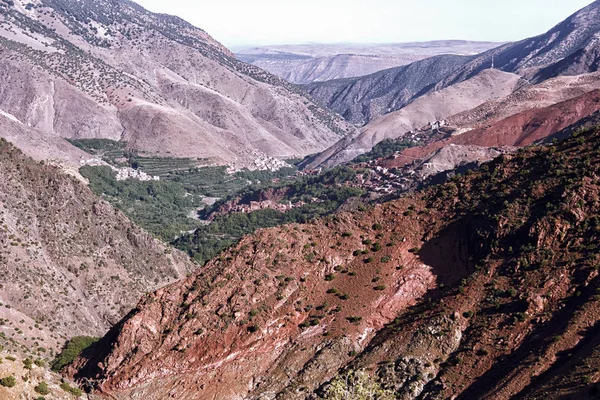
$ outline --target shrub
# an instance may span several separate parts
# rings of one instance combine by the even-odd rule
[[[481,349],[477,350],[476,354],[479,356],[487,356],[489,353],[489,351],[485,349]]]
[[[350,317],[346,317],[346,319],[348,322],[357,324],[358,323],[361,321],[362,321],[362,317],[358,316],[348,316]]]
[[[60,388],[64,390],[64,391],[73,395],[77,397],[81,396],[83,394],[81,390],[78,388],[70,386],[67,382],[64,382],[60,384]]]
[[[13,376],[9,376],[1,379],[0,380],[0,384],[1,386],[11,388],[15,386],[16,384],[16,378]]]
[[[67,342],[62,350],[51,363],[51,369],[57,372],[61,370],[66,366],[73,362],[83,351],[99,340],[99,338],[86,336],[76,336]]]
[[[36,392],[42,395],[46,395],[50,393],[50,390],[46,382],[43,381],[38,384],[38,385],[34,387],[35,392]]]

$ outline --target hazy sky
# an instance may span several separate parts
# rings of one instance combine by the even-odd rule
[[[382,43],[447,39],[487,40],[494,41],[513,41],[543,33],[579,9],[591,3],[591,0],[166,0],[136,0],[141,4],[152,11],[177,15],[205,30],[217,40],[230,47],[248,45],[357,42],[355,43]]]

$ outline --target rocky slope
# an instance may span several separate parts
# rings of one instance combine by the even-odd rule
[[[573,76],[565,76],[549,79],[539,84],[524,86],[508,96],[487,102],[478,107],[452,116],[447,119],[448,125],[461,129],[472,129],[489,125],[511,116],[531,109],[547,107],[585,94],[600,88],[600,72]]]
[[[387,114],[371,122],[361,129],[358,134],[344,138],[328,149],[315,157],[307,164],[308,168],[324,165],[328,166],[341,164],[352,160],[358,156],[369,151],[378,143],[385,139],[393,139],[405,136],[410,131],[420,129],[429,123],[443,120],[451,116],[474,108],[490,101],[506,97],[524,83],[518,75],[506,73],[496,70],[486,70],[476,76],[466,81],[420,97],[398,111]]]
[[[427,208],[458,210],[461,217],[449,224],[467,228],[471,222],[471,253],[477,269],[454,288],[446,288],[428,304],[424,302],[381,331],[350,368],[373,368],[383,387],[393,390],[399,398],[520,399],[593,399],[598,393],[598,328],[599,283],[596,265],[598,255],[593,244],[598,233],[598,195],[597,168],[592,166],[598,161],[598,133],[588,133],[565,144],[539,150],[528,150],[487,165],[484,170],[445,186],[443,191],[434,190],[429,197]],[[425,257],[427,253],[425,245],[420,252]]]
[[[165,156],[202,158],[218,164],[250,165],[255,159],[266,156],[290,157],[301,156],[321,150],[335,142],[348,128],[341,120],[304,97],[297,89],[283,80],[235,59],[231,53],[204,32],[175,17],[153,14],[130,1],[19,0],[1,3],[0,26],[0,110],[52,137],[81,138],[104,138],[128,141],[133,148],[146,153]]]
[[[310,158],[305,164],[307,168],[315,168],[321,165],[335,165],[349,161],[355,157],[370,150],[374,145],[387,138],[410,137],[410,132],[429,129],[426,125],[430,122],[443,119],[455,134],[463,133],[475,129],[484,129],[488,131],[500,121],[520,113],[542,109],[584,95],[600,88],[600,73],[596,72],[574,76],[563,76],[549,79],[536,85],[527,84],[523,79],[517,81],[510,78],[519,76],[496,70],[485,70],[476,76],[468,80],[425,95],[399,110],[376,119],[365,126],[354,136],[348,136],[323,152]],[[484,145],[485,140],[479,140],[476,132],[465,136],[464,145]],[[591,110],[584,108],[578,111],[574,109],[571,122],[586,115]],[[427,143],[438,140],[435,134],[425,138]],[[487,97],[497,97],[472,108],[476,104]],[[510,140],[503,144],[501,139],[497,145],[514,145]],[[504,96],[498,96],[499,93],[508,94]],[[458,112],[461,108],[467,111]]]
[[[45,357],[62,346],[65,339],[77,335],[101,335],[131,309],[140,295],[180,278],[194,269],[194,265],[183,253],[170,249],[130,222],[124,215],[96,196],[77,179],[63,173],[58,167],[34,161],[1,138],[0,147],[0,300],[0,319],[0,344],[9,350],[35,354]]]
[[[330,377],[357,351],[363,348],[376,330],[393,320],[398,312],[411,304],[435,284],[435,277],[430,266],[422,262],[408,250],[419,245],[420,220],[401,217],[406,206],[397,204],[366,214],[344,214],[309,225],[292,225],[260,232],[243,240],[237,247],[207,265],[201,272],[178,284],[164,289],[145,299],[134,314],[110,332],[101,346],[102,356],[89,362],[80,374],[99,381],[102,391],[118,398],[127,398],[141,395],[156,399],[172,396],[176,398],[241,398],[257,396],[262,393],[270,397],[290,386],[298,390],[312,390],[322,375]],[[386,221],[380,228],[376,221]],[[373,255],[359,254],[371,250]]]
[[[520,147],[527,146],[545,139],[576,123],[582,119],[600,111],[600,90],[596,90],[575,98],[547,107],[533,109],[522,112],[487,126],[470,130],[464,133],[444,138],[422,146],[407,149],[390,159],[381,161],[381,164],[387,167],[400,167],[422,158],[446,146],[459,145],[471,145],[491,147],[506,146],[516,146]]]
[[[363,125],[369,121],[389,112],[397,110],[406,105],[424,90],[438,82],[473,59],[473,56],[441,55],[418,61],[409,65],[378,72],[364,77],[343,79],[310,84],[303,87],[317,102],[333,110],[352,123],[359,125]]]
[[[292,225],[258,232],[207,265],[201,272],[148,296],[94,348],[90,348],[72,371],[80,379],[92,379],[100,392],[112,398],[166,398],[299,399],[323,397],[340,367],[373,371],[372,379],[383,389],[402,399],[431,398],[533,398],[541,393],[549,398],[586,393],[598,379],[597,337],[599,284],[597,269],[599,131],[593,129],[557,146],[525,150],[498,159],[475,172],[442,186],[362,212],[344,213],[306,225]]]
[[[11,377],[15,378],[15,385],[11,387],[0,385],[0,397],[4,400],[38,399],[43,398],[40,393],[45,393],[50,399],[63,400],[71,400],[76,397],[78,388],[75,384],[67,382],[64,377],[48,370],[47,366],[39,363],[32,363],[33,360],[17,356],[0,351],[0,379],[3,379]],[[67,384],[69,388],[74,388],[71,392],[67,391]]]
[[[67,141],[59,137],[48,137],[46,133],[30,127],[18,121],[15,117],[8,114],[0,114],[0,136],[24,151],[24,153],[38,161],[47,161],[58,165],[64,170],[73,174],[78,175],[77,171],[80,166],[80,163],[90,159],[90,155],[83,152],[73,146]]]
[[[368,75],[386,69],[406,65],[419,60],[442,54],[474,55],[500,45],[499,43],[487,42],[455,41],[442,41],[369,45],[350,44],[326,45],[319,44],[271,46],[239,50],[235,55],[239,59],[259,67],[293,83],[301,84]]]

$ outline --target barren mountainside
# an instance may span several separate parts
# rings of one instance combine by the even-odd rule
[[[470,110],[485,103],[506,97],[525,83],[517,75],[495,70],[485,70],[473,78],[418,98],[406,106],[397,111],[386,114],[372,121],[363,127],[356,135],[348,136],[312,159],[308,166],[335,165],[350,161],[372,149],[375,145],[383,140],[400,138],[406,136],[409,132],[423,128],[431,122],[443,120],[453,115]]]
[[[407,149],[392,158],[382,161],[381,165],[388,167],[397,167],[411,163],[416,159],[420,159],[446,146],[463,145],[489,146],[493,147],[502,146],[516,146],[521,147],[545,141],[572,125],[585,118],[596,114],[600,109],[600,90],[594,90],[578,97],[546,107],[530,109],[511,116],[495,123],[468,131],[464,133],[443,138],[424,145]]]
[[[435,147],[452,144],[487,146],[507,146],[530,144],[531,141],[516,141],[506,134],[506,126],[497,123],[512,116],[523,115],[508,120],[515,130],[523,129],[525,137],[530,130],[544,130],[543,135],[550,135],[565,127],[563,123],[543,122],[545,117],[555,122],[568,112],[567,126],[597,110],[593,107],[583,106],[567,101],[579,97],[593,97],[593,91],[600,88],[600,73],[594,73],[553,78],[536,85],[528,84],[517,75],[496,70],[488,69],[467,80],[422,96],[400,110],[385,115],[364,126],[357,135],[344,138],[335,145],[311,159],[307,166],[334,165],[349,161],[359,155],[368,151],[376,144],[385,139],[411,137],[410,132],[426,128],[429,122],[444,120],[455,137],[448,140],[438,142]],[[523,121],[530,121],[525,115],[538,115],[535,125]],[[493,133],[499,138],[495,141],[486,140],[487,135]],[[554,114],[545,112],[543,107],[550,107]],[[553,106],[560,103],[566,105],[565,109]],[[407,151],[407,156],[413,151],[428,154],[416,149]],[[432,138],[427,142],[436,140]]]
[[[302,87],[319,103],[330,108],[352,123],[359,125],[363,125],[369,121],[389,112],[400,109],[419,95],[422,91],[438,82],[473,59],[473,56],[441,55],[418,61],[409,65],[382,71],[363,77],[336,80],[310,84]]]
[[[69,138],[104,138],[128,141],[132,148],[146,153],[175,157],[193,157],[219,164],[249,165],[257,158],[267,156],[290,158],[316,152],[333,143],[349,129],[343,121],[313,103],[287,82],[255,67],[236,60],[230,52],[202,31],[175,17],[153,14],[130,1],[109,1],[39,0],[27,2],[1,2],[0,27],[0,110],[26,125],[36,128],[50,136]]]
[[[562,75],[575,75],[597,71],[598,67],[598,45],[600,38],[600,1],[597,0],[571,16],[545,33],[513,44],[508,44],[483,53],[466,65],[443,80],[437,87],[443,86],[467,79],[482,70],[489,67],[493,61],[496,67],[504,71],[516,73],[535,83],[554,77]]]

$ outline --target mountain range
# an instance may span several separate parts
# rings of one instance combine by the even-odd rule
[[[266,70],[292,83],[301,84],[362,76],[386,69],[405,65],[423,59],[442,54],[474,55],[498,46],[500,43],[449,40],[441,41],[407,43],[362,45],[350,44],[339,44],[285,45],[240,49],[235,53],[237,58]]]
[[[174,16],[152,13],[128,0],[0,0],[0,399],[80,398],[121,400],[206,399],[346,399],[596,399],[600,394],[600,247],[600,74],[597,70],[600,29],[600,0],[594,2],[542,35],[511,44],[452,41],[394,45],[316,45],[257,48],[235,54],[202,30]]]
[[[117,398],[284,398],[289,399],[332,398],[338,372],[349,392],[362,388],[345,374],[373,369],[374,379],[383,394],[405,398],[539,398],[540,393],[554,400],[566,395],[590,399],[597,364],[598,282],[595,266],[597,226],[594,221],[597,188],[594,180],[583,184],[580,177],[596,175],[598,135],[596,128],[557,146],[527,150],[513,156],[504,156],[479,171],[416,195],[377,206],[368,211],[344,213],[305,225],[290,225],[253,234],[190,277],[144,298],[134,311],[77,361],[71,372],[80,379],[89,379],[100,393]],[[571,214],[579,201],[578,214]]]

